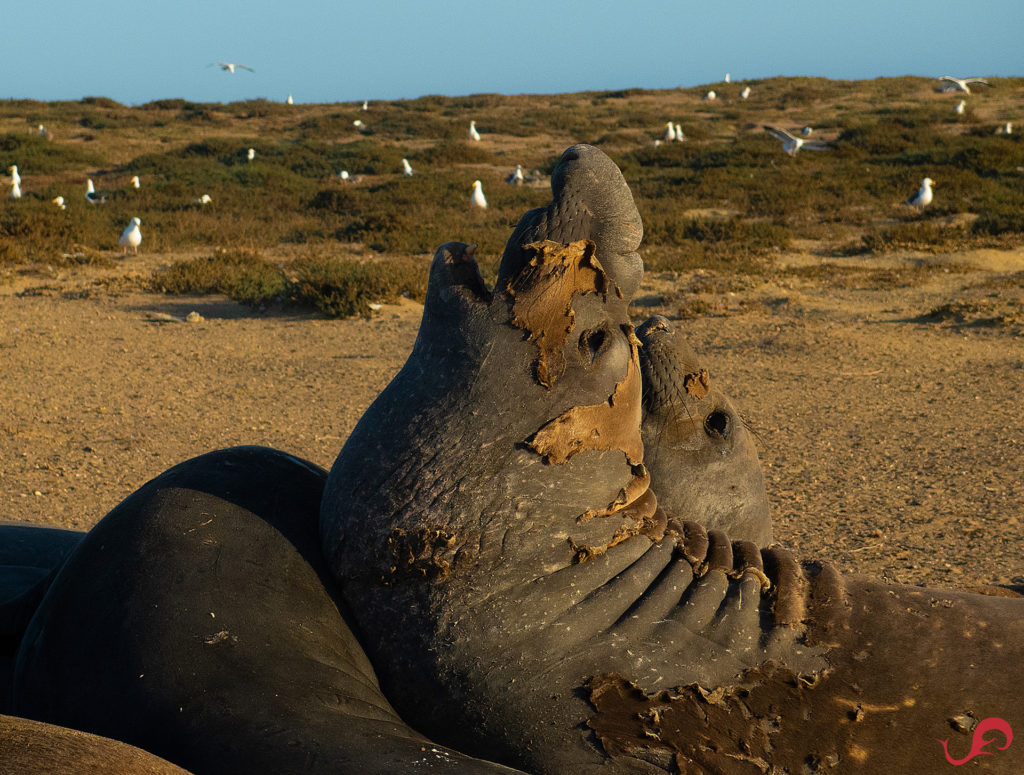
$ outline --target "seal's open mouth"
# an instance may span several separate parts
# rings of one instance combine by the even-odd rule
[[[464,247],[462,251],[450,251],[444,259],[449,268],[452,285],[470,291],[476,299],[489,304],[492,294],[488,291],[481,274],[475,257],[476,243]]]

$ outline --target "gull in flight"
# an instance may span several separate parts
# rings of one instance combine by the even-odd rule
[[[247,158],[250,163],[255,159],[256,153],[254,148],[250,147],[247,151]]]
[[[949,76],[943,76],[936,79],[948,83],[943,90],[958,91],[971,95],[970,84],[978,84],[987,86],[991,86],[987,81],[981,78],[968,78],[960,79]]]
[[[18,182],[12,181],[10,185],[11,186],[10,195],[10,199],[20,199],[22,196],[22,192],[20,186]]]
[[[963,115],[965,111],[966,107],[966,100],[960,100],[957,104],[954,110],[957,115]]]
[[[122,233],[119,239],[119,243],[123,248],[123,254],[126,254],[129,246],[133,249],[133,253],[137,254],[138,248],[142,240],[141,232],[139,228],[141,221],[138,217],[133,217],[128,225]]]
[[[142,186],[141,185],[139,177],[137,175],[132,177],[130,181],[133,188],[138,189]]]
[[[233,74],[236,72],[236,69],[243,69],[254,73],[254,69],[243,64],[222,62],[218,62],[214,65],[212,64],[209,66],[218,66],[223,71],[229,72]]]
[[[20,185],[21,179],[19,174],[17,165],[11,165],[8,169],[12,182]]]
[[[923,179],[921,186],[916,193],[903,203],[919,209],[922,209],[930,204],[933,199],[933,194],[932,187],[935,183],[931,178],[927,177]]]
[[[468,137],[472,140],[476,141],[480,141],[481,137],[477,129],[475,124],[475,120],[471,120],[470,125],[468,132]]]
[[[670,141],[674,141],[676,138],[676,134],[673,122],[667,122],[665,134],[664,139],[666,142]]]
[[[58,196],[50,201],[56,205],[57,205],[58,209],[65,210],[66,208],[65,202],[63,196]]]
[[[751,90],[749,86],[746,86],[742,91],[740,95],[743,100],[748,99],[751,93]]]
[[[482,209],[486,209],[488,205],[482,190],[482,185],[480,180],[475,180],[473,184],[473,189],[471,197],[471,204],[472,204]]]
[[[87,189],[85,195],[86,198],[91,204],[102,203],[106,201],[106,196],[98,194],[95,189],[92,179],[87,177]]]
[[[515,169],[506,179],[506,183],[513,185],[521,185],[526,181],[520,164],[517,164]]]
[[[801,149],[814,150],[828,150],[834,147],[830,143],[823,141],[805,140],[801,137],[797,137],[784,130],[765,125],[764,129],[777,139],[783,142],[783,149],[788,155],[795,156]]]
[[[403,176],[414,176],[414,171],[407,159],[403,157],[402,161],[403,171]]]

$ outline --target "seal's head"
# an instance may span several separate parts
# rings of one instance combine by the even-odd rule
[[[658,316],[650,318],[635,332],[642,343],[640,354],[643,389],[645,463],[662,506],[671,514],[702,523],[707,529],[723,529],[733,539],[746,539],[764,547],[772,541],[772,527],[768,500],[753,435],[694,351],[689,347],[678,325]]]

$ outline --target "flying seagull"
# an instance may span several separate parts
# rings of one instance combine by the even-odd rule
[[[91,204],[102,203],[106,201],[106,196],[96,192],[92,179],[87,177],[87,189],[85,195],[86,198]]]
[[[141,221],[138,217],[133,217],[128,225],[122,233],[119,239],[119,243],[123,248],[123,254],[126,254],[129,246],[133,249],[133,253],[137,254],[138,248],[142,240],[141,232],[139,228]]]
[[[797,137],[784,130],[765,125],[764,129],[777,139],[783,142],[783,150],[788,154],[794,157],[800,149],[814,150],[829,150],[833,148],[832,144],[824,141],[810,140],[805,140],[801,137]]]
[[[208,66],[218,66],[223,71],[229,72],[233,74],[236,72],[236,69],[243,69],[254,73],[254,69],[243,64],[222,62],[218,62]]]
[[[482,185],[480,180],[475,180],[473,184],[473,189],[471,197],[471,204],[472,204],[482,209],[486,209],[488,205],[482,190]]]
[[[471,120],[470,125],[468,132],[469,138],[474,141],[480,141],[481,137],[477,129],[475,124],[475,120]]]
[[[960,79],[949,76],[943,76],[936,79],[950,84],[944,88],[944,90],[959,91],[968,94],[972,94],[968,84],[978,84],[987,86],[991,86],[987,81],[981,78],[968,78]]]
[[[403,171],[403,176],[414,176],[414,171],[407,159],[403,157],[402,161]]]
[[[933,194],[932,187],[935,183],[931,178],[927,177],[923,179],[921,186],[918,191],[903,203],[919,209],[922,209],[930,204],[933,199]]]

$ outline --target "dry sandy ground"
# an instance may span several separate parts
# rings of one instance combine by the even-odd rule
[[[1020,301],[1021,283],[1008,290],[968,288],[1024,268],[1024,251],[931,257],[930,262],[975,265],[969,274],[939,272],[923,286],[841,291],[809,280],[764,285],[725,297],[724,315],[683,322],[693,344],[757,430],[779,540],[805,556],[831,559],[841,568],[909,583],[961,587],[1024,582],[1024,406],[1024,320],[963,327],[916,317],[960,295],[998,304],[1007,293]],[[411,302],[385,308],[373,319],[334,321],[311,315],[255,313],[218,297],[165,297],[93,284],[98,278],[143,276],[172,257],[151,255],[128,258],[114,270],[58,270],[51,276],[25,275],[0,290],[0,519],[87,529],[134,489],[176,462],[213,449],[238,444],[262,444],[287,450],[328,468],[362,411],[401,366],[415,338],[421,307]],[[663,275],[646,279],[639,310],[674,313],[685,277]],[[784,261],[813,263],[819,259],[794,254]],[[910,262],[913,256],[883,260],[889,266]],[[182,320],[193,310],[204,318],[196,323]]]

